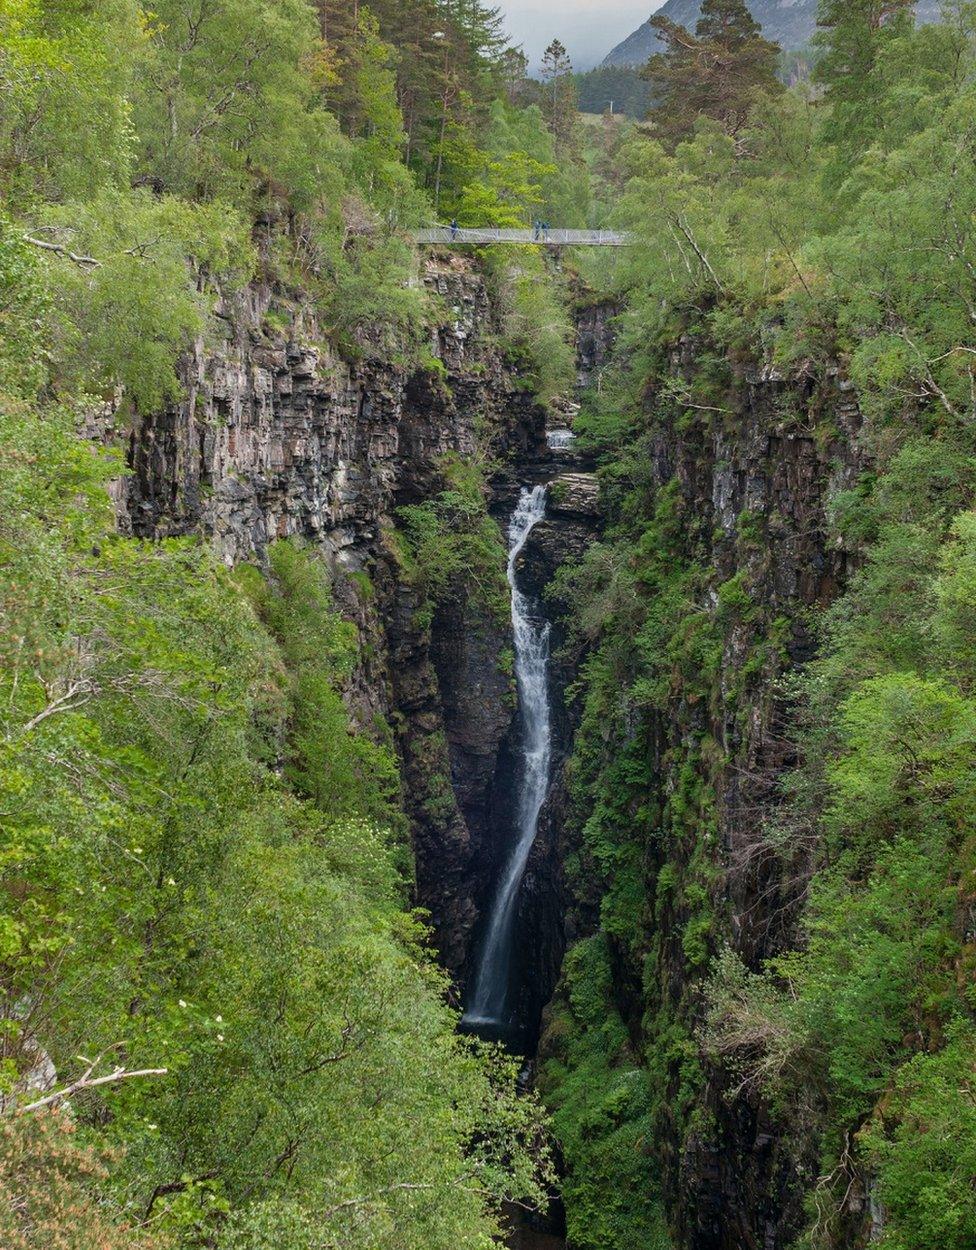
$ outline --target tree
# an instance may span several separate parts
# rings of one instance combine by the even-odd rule
[[[745,127],[758,92],[773,94],[784,90],[775,75],[780,47],[762,37],[761,29],[742,0],[705,0],[694,34],[662,14],[652,18],[650,24],[667,48],[651,58],[641,74],[649,81],[654,104],[650,114],[663,140],[672,146],[692,136],[698,117],[715,119],[731,137],[737,137]]]
[[[501,58],[501,73],[509,103],[516,104],[522,103],[527,91],[529,59],[521,48],[508,47],[504,51]]]
[[[168,1238],[141,1233],[123,1219],[121,1210],[112,1205],[99,1190],[108,1175],[110,1161],[82,1142],[75,1123],[64,1113],[46,1112],[42,1115],[16,1119],[0,1124],[0,1243],[8,1250],[165,1250],[173,1245]]]
[[[30,1116],[37,1129],[0,1128],[0,1241],[5,1246],[75,1250],[143,1244],[111,1230],[112,1192],[121,1192],[129,1215],[182,1236],[181,1244],[216,1244],[226,1221],[240,1233],[239,1246],[307,1247],[309,1240],[285,1239],[281,1221],[316,1222],[327,1243],[372,1250],[490,1245],[501,1201],[543,1197],[534,1177],[540,1139],[538,1103],[517,1096],[517,1065],[461,1039],[421,923],[403,910],[405,889],[391,832],[363,814],[386,814],[395,771],[390,752],[355,733],[338,692],[351,660],[350,632],[330,606],[327,575],[313,555],[284,545],[272,557],[277,586],[254,588],[257,570],[228,574],[204,547],[180,542],[144,544],[116,538],[104,486],[114,463],[73,431],[73,413],[6,411],[0,404],[0,448],[9,471],[0,476],[0,777],[0,1092],[22,1088],[42,1052],[50,1058],[86,1138],[120,1148],[111,1176],[92,1179],[104,1218],[86,1230],[87,1182],[60,1168],[53,1144],[36,1138],[53,1118]],[[90,1056],[111,1050],[128,1071],[167,1068],[150,1081],[95,1078]],[[22,1171],[39,1175],[48,1156],[56,1169],[49,1185],[23,1184]],[[258,1241],[253,1220],[273,1223],[267,1242]]]
[[[304,0],[217,0],[200,6],[185,0],[160,0],[151,15],[151,38],[142,72],[136,76],[133,113],[140,140],[139,174],[168,189],[189,194],[244,199],[251,191],[254,169],[296,193],[302,185],[293,170],[326,158],[329,122],[335,131],[334,119],[313,107],[319,87],[322,50],[314,12]]]
[[[878,69],[879,56],[884,45],[911,28],[915,0],[820,0],[818,12],[818,30],[813,42],[822,51],[813,72],[813,80],[826,88],[826,100],[830,107],[824,137],[840,149],[845,169],[854,155],[870,146],[880,126],[885,90]],[[842,176],[836,162],[832,181],[838,182]]]
[[[324,95],[330,109],[337,117],[345,133],[354,133],[359,109],[358,75],[360,67],[360,5],[346,0],[314,0],[314,6],[318,15],[320,31],[327,53],[330,72],[323,85]]]
[[[861,1133],[861,1142],[878,1183],[878,1196],[886,1212],[884,1244],[894,1250],[966,1250],[976,1239],[976,1190],[971,1181],[976,1172],[976,1036],[969,1021],[958,1015],[947,1025],[947,1044],[939,1053],[918,1055],[900,1069],[884,1106]]]
[[[137,7],[128,0],[94,0],[90,5],[71,0],[6,0],[0,7],[0,168],[0,191],[16,204],[36,196],[56,201],[91,193],[108,181],[124,181],[129,174],[132,140],[127,97],[130,90],[136,58],[144,42]]]
[[[635,119],[645,118],[651,102],[649,87],[636,68],[619,66],[602,66],[576,76],[580,111],[585,113],[602,114],[611,109],[614,115],[624,114]]]
[[[576,90],[572,62],[566,49],[559,39],[554,39],[546,49],[541,66],[541,75],[545,88],[543,96],[543,111],[550,130],[558,143],[565,144],[570,139],[576,115]]]

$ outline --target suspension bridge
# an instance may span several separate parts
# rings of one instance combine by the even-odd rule
[[[467,245],[517,244],[534,244],[557,247],[590,247],[594,246],[613,247],[623,247],[634,242],[634,236],[629,233],[607,230],[589,230],[530,228],[521,229],[475,228],[444,226],[439,225],[419,230],[415,236],[417,244],[450,246]]]

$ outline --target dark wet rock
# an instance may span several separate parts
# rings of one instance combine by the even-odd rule
[[[585,304],[577,311],[577,343],[578,377],[580,389],[592,386],[599,386],[601,373],[611,362],[616,339],[614,320],[621,310],[616,304],[602,301],[594,304]]]

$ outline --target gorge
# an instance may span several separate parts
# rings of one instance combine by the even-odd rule
[[[566,50],[554,39],[539,83],[481,0],[156,0],[0,0],[0,1244],[7,1250],[902,1250],[973,1250],[976,1222],[976,19],[966,6],[917,27],[913,5],[820,2],[816,56],[771,44],[742,0],[704,0],[693,31],[663,16],[660,52],[645,66],[649,120],[580,115]]]
[[[451,311],[435,332],[448,383],[387,369],[352,371],[337,387],[332,364],[265,335],[246,304],[232,315],[238,328],[221,355],[198,358],[186,403],[135,433],[122,523],[137,532],[150,516],[154,536],[204,529],[230,563],[263,552],[270,536],[302,535],[325,553],[340,601],[368,642],[348,689],[359,718],[386,717],[395,727],[416,858],[418,901],[430,910],[438,952],[465,988],[463,1026],[533,1054],[542,1024],[540,1087],[558,1106],[562,1071],[593,1028],[619,1021],[624,1031],[608,1050],[613,1066],[592,1082],[596,1099],[616,1102],[614,1131],[627,1131],[631,1101],[645,1096],[623,1057],[654,992],[672,1029],[693,1007],[684,970],[695,957],[696,907],[722,897],[737,947],[753,960],[776,948],[776,930],[791,905],[753,842],[748,812],[784,762],[776,735],[775,674],[812,654],[804,610],[833,600],[848,575],[848,550],[824,544],[826,498],[858,481],[860,416],[842,379],[784,379],[745,370],[735,379],[735,423],[660,424],[646,454],[652,539],[666,578],[686,576],[689,549],[704,552],[712,586],[751,586],[755,609],[721,590],[715,617],[725,639],[715,660],[702,647],[668,661],[678,669],[660,719],[636,731],[616,686],[596,715],[564,700],[594,642],[571,632],[557,569],[576,577],[601,549],[596,484],[568,431],[523,397],[491,341],[497,314],[478,266],[460,257],[432,257],[424,276]],[[696,1137],[668,1106],[668,1139],[685,1143],[634,1205],[631,1236],[656,1239],[664,1201],[687,1223],[688,1246],[732,1248],[743,1236],[777,1237],[798,1218],[789,1173],[768,1119],[740,1103],[731,1119],[705,1068],[700,1099],[714,1118],[710,1134]],[[493,603],[459,566],[432,592],[390,536],[390,524],[427,525],[429,503],[456,472],[452,456],[478,459],[486,437],[503,453],[490,482],[497,574],[507,566],[505,598]],[[724,874],[700,889],[702,842],[678,843],[663,863],[654,859],[641,805],[655,786],[665,822],[683,794],[727,858]],[[669,879],[667,911],[647,928],[604,935],[591,883],[604,879],[607,900],[636,887],[628,872],[639,864],[644,882]],[[613,307],[583,303],[576,329],[585,419],[613,357]],[[572,979],[555,991],[567,937],[610,962],[595,1020],[579,1014]],[[597,787],[584,796],[581,827],[563,772],[582,716],[577,770],[596,745]],[[708,346],[689,339],[675,346],[666,362],[670,376],[693,389]],[[609,1184],[590,1157],[567,1155],[569,1222],[574,1229],[574,1182]],[[641,988],[641,950],[653,952],[660,991]],[[723,747],[714,759],[698,757],[689,736]],[[754,647],[773,625],[782,641],[774,651]],[[832,439],[815,432],[823,413],[830,413]],[[609,850],[591,850],[596,832],[611,839]],[[760,1195],[780,1186],[768,1214]],[[735,688],[734,702],[710,694]],[[434,557],[420,546],[418,565]]]
[[[430,911],[440,956],[468,987],[468,1023],[532,1049],[541,1013],[556,981],[564,943],[558,849],[559,817],[542,812],[555,760],[561,767],[571,749],[572,719],[563,704],[577,660],[558,658],[550,670],[546,591],[562,562],[579,558],[599,532],[596,486],[566,427],[547,428],[546,412],[525,398],[491,342],[499,320],[482,274],[464,257],[443,255],[426,260],[425,283],[446,304],[450,316],[435,331],[448,385],[442,388],[433,373],[412,375],[373,365],[335,377],[336,361],[266,333],[274,294],[256,289],[225,308],[228,342],[217,355],[200,351],[188,367],[186,401],[134,429],[128,450],[133,473],[117,487],[121,530],[152,539],[203,532],[228,565],[266,556],[272,542],[295,536],[315,544],[333,574],[336,596],[366,641],[348,690],[355,716],[365,723],[379,715],[395,725],[416,860],[418,901]],[[501,454],[491,488],[491,526],[509,545],[505,603],[493,606],[457,569],[426,616],[428,593],[393,538],[393,527],[436,498],[457,457],[477,458]],[[610,310],[585,309],[579,332],[579,386],[608,364],[611,343]],[[314,332],[313,310],[299,312],[299,324]],[[545,828],[536,846],[540,812]]]

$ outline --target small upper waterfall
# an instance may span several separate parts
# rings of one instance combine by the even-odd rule
[[[575,432],[568,428],[561,427],[547,430],[547,444],[550,451],[557,452],[572,451],[576,438]]]
[[[533,618],[530,601],[517,586],[517,562],[534,527],[545,517],[546,488],[542,485],[523,489],[509,525],[508,581],[511,589],[515,666],[521,734],[521,753],[515,809],[515,842],[494,897],[469,1007],[464,1018],[468,1024],[505,1024],[517,898],[529,855],[536,837],[538,820],[549,786],[551,759],[551,720],[548,689],[549,647],[550,624]]]

